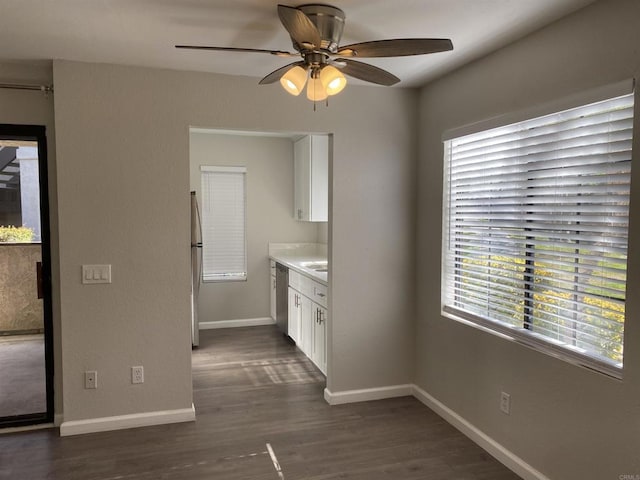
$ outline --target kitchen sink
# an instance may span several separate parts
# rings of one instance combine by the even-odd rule
[[[327,261],[316,261],[314,262],[302,262],[302,266],[310,269],[320,273],[327,272],[328,270],[328,265]]]

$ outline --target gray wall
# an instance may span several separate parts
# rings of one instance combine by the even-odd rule
[[[329,256],[332,263],[328,371],[328,385],[332,392],[408,383],[413,377],[413,272],[417,91],[353,86],[314,113],[310,102],[287,95],[277,86],[261,86],[252,78],[96,64],[56,61],[54,68],[58,164],[63,364],[65,421],[149,411],[185,408],[191,405],[191,353],[189,337],[189,127],[285,132],[302,131],[334,133],[333,178],[330,188]],[[84,263],[108,263],[113,265],[113,284],[82,286],[79,267]],[[83,390],[82,371],[97,369],[101,387],[96,390]],[[145,365],[145,385],[129,385],[130,365]]]
[[[640,149],[640,135],[635,135],[631,221],[624,379],[619,382],[442,317],[440,313],[440,259],[443,149],[441,137],[446,130],[552,101],[596,87],[640,75],[640,3],[636,0],[605,0],[597,3],[481,60],[467,66],[424,88],[420,98],[420,140],[418,219],[418,260],[417,291],[418,305],[416,382],[423,389],[553,480],[594,480],[617,479],[623,474],[640,474],[640,321],[640,298],[632,293],[640,289],[640,166],[637,162]],[[499,411],[500,391],[511,393],[512,413],[508,417]],[[636,112],[636,130],[640,132],[639,116]]]
[[[62,363],[60,346],[61,342],[59,263],[58,248],[56,148],[54,122],[54,101],[52,95],[45,96],[40,91],[24,91],[0,89],[0,123],[36,125],[42,125],[46,127],[47,137],[49,202],[51,226],[53,318],[54,354],[54,387],[55,393],[54,400],[56,416],[62,415],[62,377],[61,373]],[[51,65],[39,63],[35,64],[27,63],[5,63],[0,65],[0,81],[8,83],[51,84],[52,79]]]
[[[293,219],[293,142],[290,138],[206,133],[190,133],[190,175],[191,188],[201,197],[200,165],[245,166],[247,170],[247,282],[202,283],[199,298],[199,321],[203,322],[270,317],[270,275],[268,253],[268,242],[304,242],[317,243],[319,223],[299,222]]]

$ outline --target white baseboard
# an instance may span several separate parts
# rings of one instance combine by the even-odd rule
[[[413,393],[413,385],[408,384],[406,385],[399,385],[375,388],[337,392],[332,392],[326,387],[324,391],[324,397],[327,403],[331,405],[336,405],[359,402],[385,399],[390,398],[406,396],[411,396]]]
[[[489,453],[504,465],[525,480],[550,480],[545,475],[540,472],[480,430],[452,410],[417,386],[413,384],[413,396],[436,413],[453,426]]]
[[[218,321],[200,322],[199,325],[199,330],[227,328],[246,327],[255,326],[272,325],[276,323],[274,319],[270,317],[262,317],[262,318],[227,320]]]
[[[62,414],[54,414],[54,426],[58,427],[63,423],[64,419],[64,415]]]
[[[107,431],[141,427],[164,424],[187,422],[195,420],[195,409],[192,403],[191,408],[180,409],[165,411],[159,411],[117,416],[90,419],[64,422],[60,426],[60,436],[66,436]]]

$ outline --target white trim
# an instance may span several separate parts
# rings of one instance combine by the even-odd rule
[[[494,457],[500,462],[525,480],[548,480],[550,479],[527,463],[522,459],[483,432],[452,410],[417,386],[413,384],[413,396],[428,407]]]
[[[59,427],[64,421],[64,415],[62,414],[55,414],[54,417],[54,426]]]
[[[335,405],[385,399],[398,397],[409,396],[413,395],[413,385],[409,384],[398,385],[365,389],[344,391],[340,392],[332,392],[326,387],[324,391],[324,397],[326,402],[331,405]]]
[[[498,323],[442,304],[441,309],[442,316],[501,338],[513,342],[554,358],[605,376],[617,380],[623,380],[622,364],[610,364],[590,356],[585,352],[566,345],[554,343],[553,339],[541,335],[522,328]]]
[[[164,424],[177,423],[195,421],[195,409],[193,405],[190,408],[162,411],[149,412],[133,414],[89,419],[63,422],[60,427],[60,436],[66,436],[107,431],[134,428]]]
[[[243,166],[220,166],[200,165],[200,172],[208,172],[229,173],[247,173],[247,168]]]
[[[504,114],[474,123],[450,129],[443,133],[441,140],[445,141],[486,130],[508,125],[529,119],[535,118],[593,103],[632,93],[635,88],[635,79],[631,78],[615,83],[572,94],[560,99],[517,111]]]
[[[272,317],[262,317],[260,318],[245,319],[227,320],[217,321],[199,322],[199,330],[217,329],[226,328],[249,327],[253,326],[274,325],[276,322]]]

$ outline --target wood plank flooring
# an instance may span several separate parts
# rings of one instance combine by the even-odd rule
[[[283,338],[273,326],[201,331],[201,347],[193,353],[194,402],[197,414],[197,422],[60,438],[56,429],[0,435],[0,479],[38,480],[43,479],[76,480],[341,480],[514,480],[518,477],[416,400],[410,397],[330,407],[323,399],[324,378],[312,363]],[[278,474],[266,445],[271,445],[283,472]]]

